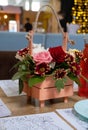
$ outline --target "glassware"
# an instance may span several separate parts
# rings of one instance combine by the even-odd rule
[[[88,80],[88,37],[86,38],[84,38],[85,46],[83,51],[84,57],[85,60],[82,60],[80,64],[82,69],[82,75],[86,77]],[[81,77],[80,80],[81,85],[79,87],[78,91],[78,95],[82,97],[88,97],[88,82]]]

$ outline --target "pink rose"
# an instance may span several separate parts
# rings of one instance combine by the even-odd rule
[[[52,60],[52,58],[49,52],[50,51],[42,51],[44,52],[35,53],[33,56],[34,61],[38,64],[36,65],[38,65],[42,63],[50,63]]]

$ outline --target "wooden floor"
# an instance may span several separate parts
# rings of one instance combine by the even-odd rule
[[[41,108],[39,106],[38,101],[35,102],[32,98],[31,102],[27,102],[27,98],[25,94],[25,96],[11,97],[7,97],[1,89],[0,90],[0,97],[2,100],[7,106],[11,111],[12,113],[11,117],[12,116],[24,115],[31,114],[42,113],[46,112],[50,112],[55,111],[55,109],[70,108],[74,107],[74,104],[78,101],[82,99],[85,99],[83,98],[78,96],[77,93],[73,93],[75,94],[71,97],[69,99],[68,103],[64,103],[62,98],[57,99],[48,101],[45,102],[45,107]]]

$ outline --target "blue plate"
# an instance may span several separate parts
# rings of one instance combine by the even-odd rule
[[[77,116],[81,117],[79,118],[84,120],[87,121],[88,121],[88,99],[86,99],[84,100],[78,101],[76,104],[75,102],[74,109],[77,114]]]

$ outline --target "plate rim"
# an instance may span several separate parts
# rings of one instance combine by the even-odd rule
[[[79,113],[81,112],[77,110],[76,107],[78,105],[82,102],[86,102],[87,101],[88,103],[88,99],[84,99],[82,100],[81,100],[75,103],[74,105],[74,109],[77,114],[82,117],[86,119],[87,120],[88,120],[88,116],[83,115],[83,113]],[[83,106],[83,108],[84,108],[84,107]]]

